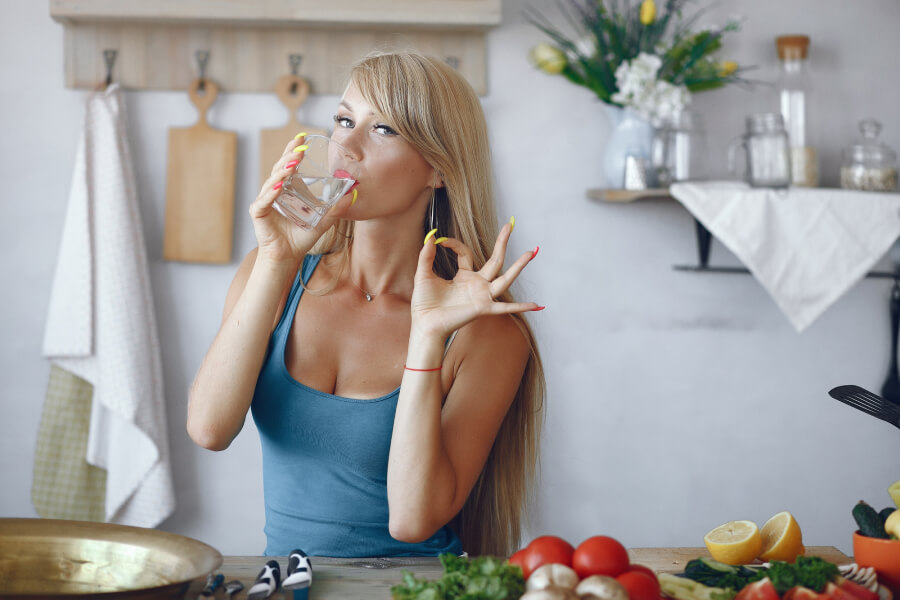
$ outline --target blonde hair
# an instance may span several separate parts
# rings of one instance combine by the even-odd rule
[[[350,77],[368,103],[440,173],[445,185],[435,191],[434,217],[439,236],[456,237],[473,250],[475,270],[480,269],[491,255],[498,230],[494,200],[490,150],[486,123],[479,99],[469,84],[454,69],[437,59],[410,52],[371,54],[353,67]],[[530,345],[530,356],[514,400],[500,428],[484,467],[463,507],[450,524],[462,540],[464,549],[472,554],[508,555],[519,546],[523,513],[536,476],[545,392],[543,369],[532,330],[521,315],[512,315]],[[323,236],[314,252],[346,254],[353,237],[353,222],[341,221]],[[433,270],[440,276],[452,280],[457,270],[455,253],[439,246]],[[426,211],[422,236],[430,229],[430,213]],[[513,301],[507,291],[498,300]]]

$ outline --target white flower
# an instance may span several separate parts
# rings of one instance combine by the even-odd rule
[[[685,86],[676,86],[668,82],[659,80],[658,73],[663,61],[657,56],[641,52],[635,59],[621,63],[615,73],[618,90],[611,98],[614,102],[633,109],[645,118],[654,122],[659,122],[673,116],[687,106],[691,96]]]

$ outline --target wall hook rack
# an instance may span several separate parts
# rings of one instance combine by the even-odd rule
[[[117,56],[117,50],[113,49],[104,49],[103,54],[106,70],[105,85],[108,87],[112,82],[112,75],[113,69]]]

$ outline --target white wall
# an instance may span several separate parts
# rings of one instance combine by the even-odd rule
[[[628,546],[701,545],[704,532],[729,519],[751,519],[760,524],[779,510],[792,510],[802,526],[807,545],[832,545],[851,553],[852,505],[863,497],[879,507],[889,504],[886,485],[900,478],[900,431],[829,399],[827,389],[848,382],[879,390],[889,362],[888,280],[863,280],[803,334],[797,334],[754,278],[743,275],[699,275],[674,272],[671,265],[696,260],[691,217],[675,202],[649,202],[623,206],[598,204],[585,199],[585,189],[602,185],[599,166],[610,123],[590,92],[532,70],[526,59],[529,47],[543,38],[521,18],[525,0],[504,0],[504,23],[489,35],[489,95],[483,99],[493,141],[501,218],[517,216],[512,255],[541,244],[541,254],[522,277],[520,295],[549,306],[534,316],[547,371],[549,389],[543,480],[527,536],[553,532],[576,542],[594,533],[614,535]],[[32,455],[49,369],[39,350],[86,92],[63,88],[62,27],[50,20],[46,2],[6,0],[0,5],[0,179],[7,185],[0,222],[0,341],[0,479],[0,516],[36,517],[30,498]],[[127,102],[161,338],[179,507],[162,528],[202,539],[228,554],[258,554],[264,547],[259,445],[251,420],[230,450],[215,454],[194,447],[183,430],[187,388],[216,329],[225,292],[238,259],[255,245],[245,210],[255,195],[258,129],[282,125],[286,116],[274,95],[222,93],[210,114],[211,123],[239,134],[234,263],[224,266],[176,264],[161,260],[167,127],[191,124],[196,116],[184,92],[129,92]],[[820,85],[816,93],[824,182],[835,186],[841,148],[856,137],[856,121],[871,114],[883,121],[886,142],[900,148],[899,3],[894,0],[722,1],[708,12],[704,22],[722,22],[729,14],[746,14],[744,30],[726,41],[725,56],[744,64],[773,65],[775,34],[805,32],[812,36],[811,58]],[[729,88],[696,97],[709,127],[712,171],[724,172],[723,150],[762,95]],[[311,97],[300,120],[328,125],[336,97]],[[716,243],[712,260],[733,265],[736,259]]]

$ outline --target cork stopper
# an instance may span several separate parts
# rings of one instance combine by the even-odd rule
[[[776,38],[776,44],[778,55],[781,60],[788,60],[807,59],[810,40],[809,36],[805,35],[783,35]]]

